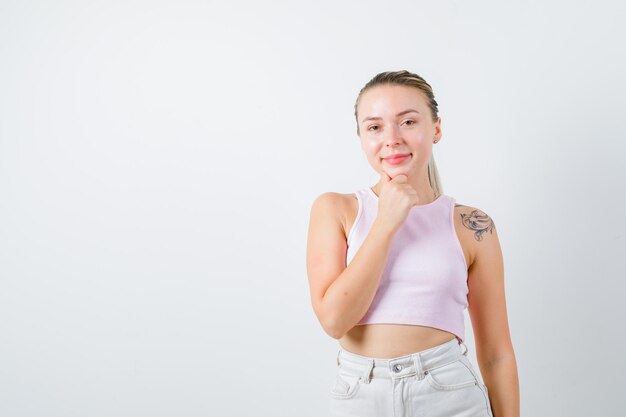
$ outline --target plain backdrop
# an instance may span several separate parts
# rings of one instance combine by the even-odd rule
[[[306,238],[311,202],[324,191],[349,193],[379,180],[359,147],[353,108],[359,89],[378,72],[405,69],[420,74],[431,84],[440,107],[443,137],[433,149],[445,192],[462,204],[480,208],[495,220],[504,254],[508,317],[519,369],[522,416],[621,416],[626,405],[623,389],[625,332],[625,163],[624,2],[613,1],[387,1],[243,1],[1,1],[0,6],[0,415],[8,417],[252,416],[326,416],[339,342],[325,334],[312,309],[305,266]],[[476,364],[471,325],[466,313],[467,345]]]

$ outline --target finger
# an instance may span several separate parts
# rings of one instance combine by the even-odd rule
[[[399,174],[393,178],[393,181],[397,183],[407,183],[408,181],[408,176],[405,174]]]

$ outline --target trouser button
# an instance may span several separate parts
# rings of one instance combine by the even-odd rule
[[[399,364],[395,364],[393,367],[393,371],[396,372],[396,373],[401,371],[403,367]]]

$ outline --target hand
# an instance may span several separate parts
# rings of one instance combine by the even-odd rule
[[[378,212],[376,220],[384,228],[394,233],[399,229],[406,219],[411,208],[419,203],[419,198],[416,191],[408,182],[408,177],[404,174],[400,174],[392,178],[384,171],[381,172],[381,189],[379,193]]]

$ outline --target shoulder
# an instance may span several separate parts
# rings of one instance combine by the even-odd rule
[[[488,235],[492,235],[495,231],[495,224],[493,218],[483,210],[479,208],[456,203],[454,208],[455,214],[455,219],[459,221],[466,229],[472,233],[475,240],[478,241],[483,241]]]
[[[471,255],[472,263],[479,257],[483,257],[488,256],[490,252],[499,251],[499,245],[497,233],[494,220],[491,215],[479,208],[462,204],[456,203],[454,209],[454,215],[455,227],[460,240],[468,247]]]
[[[355,194],[351,193],[345,194],[346,193],[330,192],[324,192],[315,198],[312,204],[312,209],[325,210],[329,210],[335,208],[339,208],[344,207],[357,200]]]
[[[348,228],[348,219],[354,217],[358,208],[358,201],[356,195],[352,193],[324,192],[316,197],[313,202],[311,208],[311,219],[323,217],[334,221],[343,228],[344,234]]]

